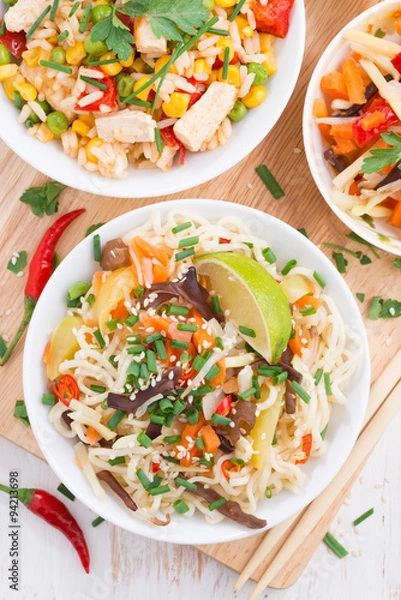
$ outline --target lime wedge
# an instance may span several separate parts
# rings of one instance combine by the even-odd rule
[[[264,267],[255,260],[240,254],[228,252],[204,254],[194,259],[195,265],[199,273],[207,277],[210,283],[210,287],[219,297],[221,306],[223,311],[229,311],[228,317],[239,329],[244,327],[254,331],[255,337],[241,333],[244,339],[271,364],[275,364],[280,358],[288,343],[292,328],[291,314],[287,298],[280,286]]]

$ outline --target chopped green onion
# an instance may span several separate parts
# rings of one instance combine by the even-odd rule
[[[96,79],[82,75],[80,75],[80,79],[87,83],[96,87],[104,91],[107,90],[107,85],[103,83]],[[87,7],[91,8],[91,5],[87,5]]]
[[[277,439],[276,434],[274,434],[272,442],[272,446],[276,445],[277,443]]]
[[[134,360],[132,360],[127,370],[127,375],[133,375],[134,377],[138,377],[139,375],[140,367],[139,363]]]
[[[174,348],[184,350],[188,350],[189,346],[189,342],[185,342],[180,340],[172,339],[170,345],[171,348]]]
[[[65,30],[63,32],[59,34],[57,39],[59,43],[60,42],[64,41],[69,35],[69,31]]]
[[[246,463],[245,462],[243,459],[234,457],[235,458],[230,459],[230,463],[235,466],[237,465],[242,466]]]
[[[90,2],[89,4],[87,4],[84,10],[84,13],[78,29],[79,33],[83,34],[85,32],[88,22],[90,13],[92,9],[92,6]]]
[[[214,390],[213,386],[209,385],[205,385],[191,391],[190,395],[197,397],[204,395],[213,391]]]
[[[185,248],[190,246],[194,246],[199,243],[199,236],[191,236],[193,237],[184,238],[179,241],[179,243],[178,248]]]
[[[118,361],[116,361],[116,355],[112,355],[109,357],[109,361],[112,365],[112,366],[116,368],[118,365]]]
[[[31,26],[26,34],[26,40],[28,40],[33,34],[40,25],[43,20],[48,13],[51,9],[51,5],[48,5],[43,11],[40,15]]]
[[[227,36],[229,35],[229,31],[227,30],[220,29],[214,28],[210,28],[208,31],[208,33],[210,33],[214,35]]]
[[[173,415],[177,416],[178,415],[186,408],[186,403],[180,399],[178,399],[174,402],[173,409]]]
[[[222,311],[219,299],[217,295],[213,295],[215,296],[211,296],[211,301],[213,312],[216,314],[220,314]]]
[[[163,149],[163,143],[162,141],[160,129],[157,127],[155,127],[155,139],[157,151],[160,153],[162,153]]]
[[[362,238],[357,234],[353,232],[348,233],[350,234],[346,234],[346,237],[362,245],[369,247],[369,248],[376,258],[381,258],[377,250],[374,245],[373,245]]]
[[[76,281],[73,285],[69,287],[67,294],[67,299],[70,300],[74,300],[79,298],[85,295],[88,290],[90,289],[91,285],[90,283],[80,281]]]
[[[151,482],[144,472],[140,467],[136,472],[138,479],[146,491],[151,484]]]
[[[202,436],[197,436],[199,437],[195,438],[195,444],[199,451],[200,450],[204,450],[205,446],[204,440],[203,440]]]
[[[199,355],[197,355],[192,364],[192,368],[198,372],[201,370],[204,365],[206,361]]]
[[[132,105],[139,106],[145,108],[151,108],[152,106],[153,105],[149,102],[140,100],[134,98],[132,99],[124,99],[124,103],[126,103]]]
[[[126,349],[127,353],[133,355],[139,355],[145,352],[145,347],[142,345],[137,345],[135,346],[131,346]]]
[[[196,332],[198,329],[198,325],[194,324],[179,323],[177,326],[177,329],[181,331],[194,332]]]
[[[221,498],[210,504],[209,503],[208,507],[210,511],[216,510],[228,502],[226,498]]]
[[[362,303],[364,302],[365,298],[365,294],[363,293],[356,293],[356,296],[358,300]]]
[[[221,372],[221,368],[216,364],[214,364],[205,376],[205,380],[209,382]]]
[[[54,406],[56,402],[56,398],[55,395],[47,393],[43,393],[45,394],[42,394],[42,403],[43,405]]]
[[[316,281],[320,286],[323,290],[326,286],[326,282],[325,281],[317,271],[313,271],[313,276]]]
[[[173,507],[176,512],[180,514],[184,514],[188,512],[190,509],[188,505],[181,499],[178,499],[173,502]]]
[[[109,459],[108,461],[111,466],[113,466],[126,463],[125,457],[124,456],[120,456],[113,459]]]
[[[146,448],[148,448],[150,447],[152,443],[152,439],[144,432],[140,432],[137,436],[137,440],[140,445]]]
[[[255,387],[252,387],[237,396],[239,400],[244,400],[251,396],[255,394],[256,390]]]
[[[167,353],[164,342],[161,340],[157,340],[155,343],[155,347],[157,354],[161,360],[163,360],[167,359]]]
[[[13,91],[14,101],[16,108],[20,110],[22,107],[22,101],[21,96],[19,91],[15,90]]]
[[[296,259],[293,259],[289,261],[288,262],[284,267],[281,272],[281,274],[285,276],[286,275],[297,265],[297,263]]]
[[[336,263],[337,270],[341,273],[345,273],[348,262],[345,258],[342,253],[338,253],[334,252],[333,251],[332,256]]]
[[[228,76],[228,69],[230,61],[230,49],[227,45],[224,50],[224,55],[222,73],[222,79],[223,81],[227,80]]]
[[[76,500],[75,499],[75,495],[62,483],[60,483],[60,484],[57,488],[58,491],[72,501]]]
[[[18,258],[14,256],[8,261],[7,265],[7,269],[16,274],[20,272],[25,268],[27,260],[27,255],[26,251],[22,250],[17,253],[18,254]]]
[[[311,397],[302,386],[295,381],[291,381],[291,386],[292,388],[296,393],[305,403],[309,403]]]
[[[101,258],[101,245],[100,238],[99,234],[95,234],[93,238],[93,243],[94,259],[96,262],[100,262]]]
[[[113,415],[109,420],[107,423],[107,427],[111,430],[114,431],[119,424],[125,416],[125,412],[121,410],[116,410]]]
[[[203,466],[212,467],[214,466],[214,459],[213,455],[210,459],[208,459],[204,456],[203,455],[200,459],[199,464]]]
[[[54,69],[68,74],[72,74],[72,68],[56,63],[52,61],[42,60],[40,60],[39,63],[41,66]]]
[[[101,524],[105,519],[99,516],[91,522],[92,527],[94,527],[94,528]]]
[[[331,533],[327,532],[324,537],[323,541],[339,558],[343,558],[347,556],[349,554],[347,550],[339,543]]]
[[[160,332],[156,332],[149,335],[145,338],[144,337],[143,343],[146,345],[151,344],[159,340],[163,339],[163,337]]]
[[[149,372],[153,373],[157,373],[157,369],[156,356],[155,352],[151,350],[147,350],[146,353],[146,358],[149,371]]]
[[[253,329],[240,325],[238,328],[240,333],[241,333],[250,337],[254,338],[256,337],[256,333]]]
[[[175,261],[178,262],[195,254],[195,250],[193,246],[181,252],[177,252],[175,255]]]
[[[260,388],[259,384],[258,377],[254,375],[252,375],[252,387],[256,388],[254,389],[256,390],[254,395],[256,399],[260,399],[261,395]]]
[[[308,306],[306,307],[299,310],[299,311],[302,316],[309,316],[315,314],[316,314],[316,308],[312,306]]]
[[[182,231],[191,227],[193,223],[189,222],[185,222],[185,223],[178,225],[173,228],[172,229],[172,233],[175,234],[176,234]]]
[[[189,308],[187,307],[175,305],[170,305],[166,311],[168,315],[181,316],[187,316],[189,312]]]
[[[283,383],[288,377],[288,372],[286,371],[284,371],[278,375],[274,377],[273,381],[273,385],[277,385]]]
[[[320,433],[321,439],[324,440],[327,432],[328,424],[326,424],[326,425],[322,431]]]
[[[178,477],[175,479],[175,483],[180,486],[184,487],[192,491],[196,491],[197,490],[197,486],[194,483],[190,482],[187,480],[180,477]]]
[[[373,507],[367,511],[353,521],[353,525],[356,526],[357,526],[369,517],[374,514],[374,509]]]
[[[94,66],[100,66],[110,64],[119,63],[119,59],[115,58],[116,59],[111,59],[94,61],[90,61],[88,64],[89,67]],[[150,103],[146,103],[149,104],[150,106]]]
[[[181,443],[182,440],[181,435],[174,435],[172,436],[167,436],[163,437],[163,442],[167,444],[176,444]]]
[[[102,393],[106,392],[106,389],[108,389],[104,386],[95,385],[91,385],[90,388],[93,391],[98,393]]]
[[[85,233],[85,237],[87,237],[92,233],[104,225],[103,221],[98,223],[95,223],[89,226]]]
[[[271,248],[267,247],[262,252],[262,254],[266,261],[272,264],[275,262],[276,262],[276,257],[274,253]]]
[[[305,228],[299,228],[297,231],[303,235],[307,238],[309,239],[309,237]]]
[[[16,401],[16,402],[13,414],[13,416],[21,421],[25,426],[29,427],[30,423],[25,404],[24,400],[20,399]]]
[[[73,16],[80,6],[80,2],[76,2],[73,6],[69,14],[68,13],[68,18],[71,18]]]
[[[171,462],[171,463],[179,465],[180,463],[181,462],[173,457],[169,456],[167,456],[163,455],[163,459],[167,461],[167,462]]]
[[[221,337],[217,336],[215,339],[216,347],[220,349],[220,350],[224,350],[224,346],[223,341]]]
[[[199,413],[197,409],[193,407],[186,411],[185,415],[189,424],[193,425],[198,423],[199,421]]]
[[[270,487],[268,485],[265,490],[265,497],[268,499],[272,498],[273,494],[273,493]]]
[[[148,379],[149,375],[149,371],[148,367],[146,363],[142,363],[140,366],[140,373],[139,378],[145,381]]]
[[[170,487],[168,485],[164,485],[162,486],[161,486],[153,488],[149,488],[147,491],[153,496],[162,494],[166,493],[170,491]]]
[[[162,415],[152,414],[150,416],[150,421],[153,423],[155,423],[160,425],[164,425],[165,423],[165,416]]]
[[[101,349],[102,347],[102,350],[105,346],[105,342],[100,330],[96,330],[93,334],[97,341]]]
[[[325,372],[323,376],[325,389],[326,393],[328,396],[332,394],[330,378],[330,374],[331,373]]]
[[[244,4],[246,0],[240,0],[229,17],[228,18],[228,19],[231,23],[236,18]]]
[[[125,320],[125,324],[129,326],[130,327],[134,326],[138,321],[139,319],[138,315],[132,314]]]
[[[232,421],[230,418],[221,415],[216,413],[215,413],[211,416],[210,421],[219,425],[225,426],[229,426]]]
[[[256,172],[259,176],[264,184],[271,193],[275,199],[279,199],[285,195],[285,194],[281,187],[273,175],[265,165],[261,165],[255,169]]]
[[[259,366],[257,370],[258,375],[266,377],[274,377],[283,372],[284,368],[277,366]]]
[[[86,299],[86,302],[90,305],[88,306],[93,306],[94,302],[95,302],[96,298],[94,294],[89,294]]]
[[[315,385],[316,387],[319,383],[323,375],[323,370],[324,369],[320,368],[316,371],[314,378]]]
[[[117,328],[117,327],[120,322],[121,321],[117,318],[115,318],[105,323],[109,330],[109,332],[114,332]]]

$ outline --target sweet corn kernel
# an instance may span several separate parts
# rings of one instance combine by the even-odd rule
[[[95,123],[95,119],[93,115],[94,114],[80,114],[78,117],[78,119],[87,125],[91,128],[94,127]]]
[[[3,82],[11,77],[13,77],[18,71],[18,65],[14,64],[8,64],[4,65],[0,65],[0,82]]]
[[[253,108],[261,104],[265,99],[267,95],[266,88],[262,85],[257,85],[252,87],[248,94],[242,98],[242,102],[248,108]]]
[[[100,5],[104,5],[109,4],[109,0],[96,0],[95,3],[97,6]]]
[[[55,35],[50,36],[46,41],[53,45],[56,45],[58,41],[58,34],[53,34]]]
[[[113,63],[109,64],[101,65],[100,67],[103,72],[111,76],[115,76],[116,75],[122,71],[123,67],[120,63]],[[101,56],[99,60],[103,61],[104,60],[111,60],[116,58],[116,56],[111,52],[107,52],[107,53]]]
[[[94,137],[86,144],[85,149],[87,160],[91,162],[96,164],[98,163],[98,159],[92,152],[92,148],[96,147],[96,148],[100,147],[103,143],[103,139],[102,141],[99,137]]]
[[[228,8],[232,7],[237,4],[238,0],[215,0],[215,4],[220,7],[223,8]]]
[[[263,54],[268,52],[273,51],[274,44],[276,39],[273,35],[265,33],[261,33],[259,34],[260,46],[260,50]]]
[[[155,73],[159,72],[169,61],[171,59],[171,55],[165,55],[167,56],[160,57],[155,63]],[[169,72],[170,73],[177,74],[178,72],[176,67],[174,63],[169,67],[168,73]]]
[[[71,130],[83,137],[85,137],[90,130],[91,128],[90,126],[79,119],[77,119],[72,123]]]
[[[17,90],[16,86],[25,82],[25,78],[18,72],[15,76],[11,77],[4,82],[3,85],[6,95],[12,100],[14,100],[14,96],[13,92]]]
[[[198,59],[194,61],[194,73],[198,73],[203,74],[203,73],[210,74],[212,71],[212,69],[205,59]]]
[[[123,61],[125,60],[120,60],[120,65],[125,68],[131,67],[132,66],[134,61],[134,57],[133,52],[128,59],[129,60]]]
[[[265,68],[267,69],[268,73],[269,76],[273,74],[277,71],[277,66],[275,54],[271,51],[271,52],[266,53],[266,60],[262,63]]]
[[[54,138],[54,134],[53,133],[49,128],[46,123],[42,123],[38,129],[35,135],[35,137],[41,141],[41,142],[46,143],[50,141]]]
[[[220,52],[218,56],[219,56],[220,60],[224,61],[224,57],[225,49],[227,46],[229,49],[229,61],[231,61],[234,56],[234,49],[233,42],[229,39],[222,37],[216,44],[217,47],[222,47],[222,51]]]
[[[252,37],[254,34],[255,33],[253,29],[249,26],[248,26],[243,29],[243,33],[244,37]]]
[[[187,111],[190,99],[190,95],[185,93],[173,92],[170,97],[170,102],[163,102],[162,107],[163,112],[170,118],[181,118],[185,113]]]
[[[139,57],[135,59],[133,63],[132,68],[135,72],[139,72],[140,73],[144,72],[145,67],[145,63],[142,58]]]
[[[84,42],[77,42],[74,46],[70,47],[66,50],[66,62],[71,65],[78,65],[85,57],[87,53],[84,47]]]
[[[218,70],[212,70],[211,74],[210,74],[207,82],[210,86],[210,84],[215,82],[218,80],[218,76],[219,72]]]
[[[153,87],[153,85],[150,85],[134,97],[142,101],[147,101],[148,99],[149,94]],[[147,76],[143,76],[135,83],[134,87],[134,91],[138,90],[145,85],[147,81],[151,78]]]
[[[42,58],[41,53],[41,49],[40,47],[36,47],[25,51],[22,54],[22,58],[26,65],[31,68],[36,67],[39,65],[39,60]]]
[[[244,17],[240,15],[238,15],[234,20],[234,21],[237,25],[239,33],[241,39],[243,39],[246,37],[243,32],[243,30],[247,27],[249,27],[249,23],[247,19]]]
[[[236,87],[240,87],[240,73],[239,68],[235,65],[228,65],[227,78],[223,79],[223,68],[218,70],[218,81],[222,82],[227,83]]]
[[[25,82],[20,84],[17,83],[15,87],[20,92],[22,99],[28,102],[31,101],[35,100],[37,96],[37,90],[30,84]]]

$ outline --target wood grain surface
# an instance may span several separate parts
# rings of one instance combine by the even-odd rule
[[[322,50],[338,30],[359,13],[376,3],[370,0],[358,1],[344,0],[334,3],[324,3],[317,0],[306,2],[307,18],[307,39],[306,52],[299,82],[288,106],[276,127],[252,154],[229,172],[207,184],[159,200],[190,197],[201,198],[219,198],[255,207],[282,219],[297,228],[304,227],[312,241],[318,245],[325,241],[346,245],[353,249],[361,249],[343,236],[348,231],[329,209],[317,190],[309,172],[303,150],[302,137],[302,113],[304,96],[311,73]],[[42,235],[53,221],[55,217],[36,218],[18,199],[27,187],[43,184],[46,179],[19,158],[1,142],[0,147],[0,208],[1,237],[0,258],[1,271],[0,294],[0,335],[11,337],[17,328],[23,306],[23,292],[26,276],[19,278],[4,268],[13,251],[26,250],[30,258]],[[401,320],[366,321],[370,298],[374,295],[397,298],[401,297],[401,274],[393,265],[393,256],[380,251],[381,259],[374,259],[370,265],[362,266],[351,256],[345,279],[353,292],[365,292],[366,300],[360,307],[366,323],[372,358],[372,375],[374,381],[401,345]],[[103,198],[70,189],[62,193],[59,214],[75,208],[86,207],[87,213],[75,222],[57,247],[62,257],[81,239],[89,224],[107,221],[125,212],[155,201],[151,199],[140,200]],[[0,405],[0,434],[40,457],[40,452],[30,430],[12,417],[15,400],[22,397],[22,343],[12,358],[0,371],[2,398]],[[212,550],[213,556],[236,570],[240,570],[262,536],[255,536],[236,544],[226,544]],[[263,163],[267,164],[285,190],[285,197],[278,201],[273,199],[254,172],[255,167]],[[332,252],[322,246],[323,251],[330,257]]]

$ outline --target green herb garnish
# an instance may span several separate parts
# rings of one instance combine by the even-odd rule
[[[64,185],[55,181],[48,181],[44,186],[32,187],[25,190],[20,198],[20,201],[29,205],[33,214],[41,218],[45,214],[49,216],[57,212],[59,203],[59,197],[61,193],[67,186]]]
[[[27,260],[27,255],[26,251],[23,250],[18,252],[18,256],[14,256],[8,261],[7,265],[7,269],[16,274],[19,273],[25,268]]]

